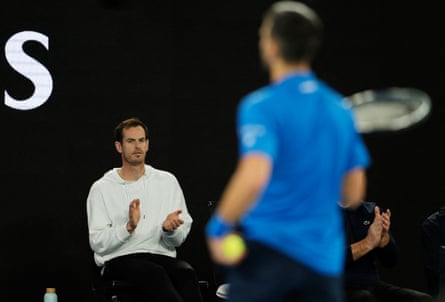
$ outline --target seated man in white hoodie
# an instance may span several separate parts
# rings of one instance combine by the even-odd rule
[[[175,176],[169,172],[158,170],[145,163],[146,154],[149,148],[148,131],[147,126],[138,118],[130,118],[120,123],[115,129],[115,146],[122,159],[122,167],[110,170],[92,185],[87,200],[87,209],[90,246],[94,252],[95,261],[98,266],[103,266],[103,278],[130,281],[138,286],[148,301],[183,301],[198,302],[202,300],[196,273],[192,268],[184,270],[179,259],[176,259],[176,248],[182,244],[188,236],[193,220],[189,214],[181,188]]]

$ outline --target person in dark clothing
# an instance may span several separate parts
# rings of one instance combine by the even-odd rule
[[[399,250],[395,240],[390,230],[391,220],[391,211],[388,209],[384,210],[378,207],[376,203],[363,201],[357,208],[342,208],[347,243],[344,280],[345,284],[345,293],[347,302],[398,302],[422,302],[433,301],[433,298],[428,294],[408,288],[402,288],[398,286],[384,282],[380,278],[377,265],[377,262],[386,267],[393,267],[397,263]]]
[[[422,223],[421,228],[422,233],[421,233],[423,256],[428,292],[434,297],[439,297],[440,271],[441,264],[440,261],[441,254],[440,249],[441,246],[445,246],[445,205],[428,216]]]

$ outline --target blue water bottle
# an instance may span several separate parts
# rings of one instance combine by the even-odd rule
[[[44,302],[57,302],[57,296],[55,288],[46,288],[46,293],[44,295]]]

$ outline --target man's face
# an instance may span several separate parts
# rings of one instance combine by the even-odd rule
[[[125,162],[131,165],[139,165],[145,163],[145,159],[149,144],[144,129],[140,126],[123,129],[122,134],[122,142],[116,142],[116,148],[119,153],[121,153],[123,162]]]

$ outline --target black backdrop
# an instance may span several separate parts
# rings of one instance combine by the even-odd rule
[[[267,83],[267,75],[260,69],[257,51],[257,30],[262,12],[272,1],[224,1],[219,3],[192,1],[81,0],[76,2],[16,0],[0,3],[0,43],[2,51],[11,35],[27,30],[39,32],[49,37],[49,49],[33,41],[24,44],[24,50],[49,70],[53,79],[53,89],[48,101],[38,108],[26,111],[13,109],[0,102],[0,123],[2,127],[1,210],[0,288],[17,301],[37,301],[43,297],[45,287],[57,287],[59,301],[88,301],[90,297],[90,272],[91,254],[88,244],[85,203],[90,185],[107,170],[120,164],[114,149],[112,131],[118,121],[135,115],[146,121],[150,129],[151,148],[147,160],[153,166],[173,172],[179,179],[195,222],[189,238],[179,253],[196,267],[201,279],[212,280],[212,269],[203,238],[203,228],[208,217],[207,201],[218,198],[236,163],[235,111],[239,98],[251,90]],[[439,8],[440,1],[374,1],[306,1],[319,12],[326,24],[325,41],[313,68],[319,76],[345,95],[364,89],[394,86],[412,86],[425,90],[433,99],[433,113],[427,121],[419,126],[397,134],[367,135],[365,139],[373,158],[373,164],[369,171],[368,199],[392,209],[394,231],[401,249],[401,260],[396,269],[381,272],[388,281],[422,290],[425,286],[422,268],[419,240],[420,222],[443,203],[444,185],[441,132],[444,128],[444,52],[445,12]],[[19,99],[28,99],[34,92],[33,82],[14,70],[3,51],[0,57],[0,89]]]

